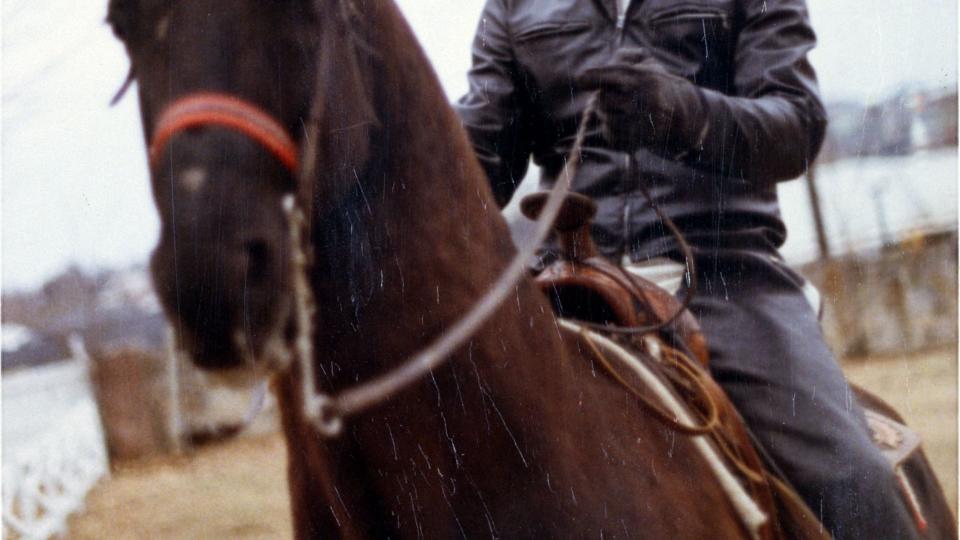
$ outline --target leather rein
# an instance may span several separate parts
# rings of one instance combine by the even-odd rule
[[[293,249],[294,288],[296,300],[297,338],[295,344],[295,353],[301,368],[303,413],[321,437],[333,438],[342,433],[345,420],[392,398],[450,360],[451,354],[474,336],[511,294],[527,271],[527,265],[550,232],[578,168],[589,122],[595,113],[597,97],[594,93],[588,101],[573,145],[562,172],[553,188],[535,225],[534,233],[515,255],[489,290],[459,319],[446,331],[395,368],[367,382],[361,383],[332,395],[316,391],[311,338],[312,334],[313,301],[307,278],[307,256],[300,250]],[[290,204],[288,210],[291,220],[291,246],[310,247],[303,241],[302,233],[305,229],[305,220],[296,205]],[[306,170],[303,179],[309,181],[311,171]],[[307,138],[315,144],[317,136]]]
[[[285,369],[295,361],[300,367],[303,415],[321,436],[332,439],[342,432],[345,420],[392,398],[450,360],[451,354],[476,334],[515,289],[527,270],[527,265],[550,232],[577,171],[588,126],[596,111],[596,94],[592,94],[586,106],[571,151],[535,225],[535,232],[520,249],[489,290],[450,328],[396,367],[371,380],[332,394],[317,392],[313,362],[313,328],[314,302],[308,279],[309,243],[306,238],[307,224],[294,195],[289,196],[284,202],[291,234],[295,337],[288,358],[268,359],[275,370]],[[156,168],[172,138],[182,132],[209,126],[225,128],[241,134],[256,142],[282,163],[291,174],[312,182],[314,163],[301,164],[298,147],[285,127],[270,114],[259,107],[235,96],[212,92],[199,92],[177,99],[162,112],[153,131],[149,147],[150,167]],[[612,329],[625,333],[649,332],[664,325],[633,329]],[[306,138],[309,146],[316,145],[316,133]]]

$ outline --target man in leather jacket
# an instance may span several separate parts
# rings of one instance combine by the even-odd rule
[[[594,199],[600,208],[591,233],[604,256],[633,265],[679,266],[677,245],[641,195],[641,183],[647,186],[661,209],[676,222],[694,250],[700,287],[691,308],[700,321],[710,346],[712,370],[764,448],[836,538],[912,538],[918,533],[898,493],[892,469],[872,444],[864,418],[820,332],[817,316],[804,293],[805,280],[786,267],[778,251],[787,234],[778,209],[776,183],[802,175],[819,150],[827,123],[813,70],[806,57],[816,42],[803,0],[487,0],[474,43],[469,92],[456,106],[499,203],[505,205],[525,175],[531,155],[542,170],[541,187],[550,188],[562,168],[590,94],[599,91],[597,120],[590,125],[573,189]]]

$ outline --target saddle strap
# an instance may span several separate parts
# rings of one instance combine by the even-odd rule
[[[637,339],[626,339],[622,336],[608,337],[572,322],[560,319],[561,328],[576,335],[611,377],[630,392],[647,411],[671,429],[688,436],[710,465],[752,538],[821,540],[829,538],[820,522],[796,492],[768,471],[755,448],[742,419],[722,389],[710,376],[707,370],[680,350],[670,347],[659,337],[650,335],[642,337],[642,347],[637,347]]]
[[[567,320],[559,319],[560,328],[591,344],[593,349],[598,351],[608,359],[607,364],[620,366],[630,374],[622,374],[640,382],[645,390],[654,396],[664,409],[680,423],[690,426],[696,425],[695,414],[682,401],[664,380],[663,376],[657,372],[619,344],[604,336]],[[737,512],[749,536],[754,539],[776,538],[771,535],[769,510],[773,508],[772,501],[768,498],[768,504],[761,505],[757,499],[756,494],[745,488],[731,468],[727,466],[720,450],[711,444],[705,435],[693,435],[690,440],[706,462]]]
[[[922,453],[922,442],[919,434],[907,426],[903,418],[891,407],[879,398],[864,389],[852,384],[850,385],[864,409],[865,416],[872,440],[893,468],[904,502],[909,509],[920,533],[926,533],[930,526],[927,517],[907,470],[906,464]]]
[[[707,342],[693,314],[684,308],[677,318],[673,318],[682,308],[680,302],[668,292],[642,277],[630,274],[602,257],[598,256],[576,261],[559,260],[546,267],[535,279],[536,283],[552,302],[560,317],[575,318],[585,321],[631,328],[652,327],[673,319],[671,323],[658,331],[665,341],[689,351],[703,366],[707,366],[709,356]],[[602,305],[610,312],[603,316],[571,310],[567,296],[585,292],[595,299],[593,303]]]

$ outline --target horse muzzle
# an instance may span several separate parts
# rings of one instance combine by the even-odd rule
[[[195,93],[176,100],[161,112],[150,140],[149,155],[163,226],[161,238],[151,263],[155,283],[167,313],[178,334],[181,346],[199,367],[210,370],[249,369],[274,361],[290,325],[291,297],[289,279],[289,230],[281,203],[285,195],[281,177],[297,176],[297,149],[291,137],[278,121],[255,105],[232,96],[212,93]]]

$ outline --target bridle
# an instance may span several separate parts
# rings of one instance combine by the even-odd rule
[[[391,398],[445,363],[453,352],[467,342],[493,314],[514,289],[525,273],[528,262],[545,239],[569,189],[578,164],[588,122],[595,108],[595,98],[590,98],[571,153],[563,172],[553,188],[536,225],[535,233],[519,251],[488,292],[463,316],[445,332],[398,367],[369,381],[332,395],[316,392],[312,360],[313,301],[307,277],[309,243],[304,241],[305,219],[292,196],[284,204],[290,223],[296,335],[290,355],[301,368],[303,413],[321,436],[333,438],[342,431],[343,420]],[[257,142],[294,174],[300,173],[299,151],[292,138],[283,125],[258,106],[231,95],[211,92],[188,94],[174,101],[163,110],[151,135],[149,154],[150,166],[156,168],[171,139],[179,133],[202,127],[221,127],[240,133]],[[286,367],[290,360],[270,363]],[[312,143],[317,137],[307,137]]]
[[[310,259],[306,220],[293,195],[284,201],[291,238],[291,265],[293,289],[295,337],[287,358],[267,360],[274,369],[285,369],[295,362],[300,367],[303,415],[321,436],[332,439],[342,432],[345,420],[392,398],[448,361],[453,353],[473,337],[512,293],[527,271],[527,265],[550,232],[553,223],[570,188],[580,162],[582,149],[588,127],[595,113],[597,97],[593,94],[585,107],[575,140],[562,172],[555,183],[535,225],[534,233],[518,251],[488,292],[445,332],[391,371],[332,395],[316,391],[313,363],[313,331],[314,303],[308,277]],[[302,181],[311,181],[314,173],[311,152],[306,152],[308,162],[301,171],[297,147],[287,130],[267,112],[237,97],[218,93],[196,93],[180,98],[164,109],[153,132],[149,148],[151,166],[155,167],[172,137],[183,131],[207,126],[222,127],[243,134],[261,145],[295,175],[299,174]],[[308,147],[316,144],[317,136],[307,136]],[[649,332],[656,327],[642,329]]]

